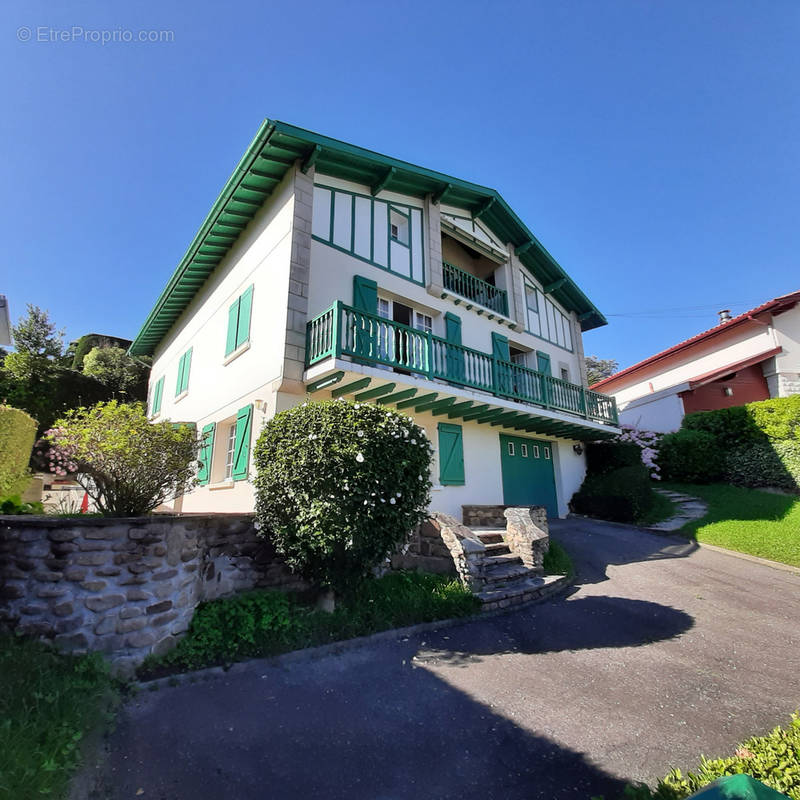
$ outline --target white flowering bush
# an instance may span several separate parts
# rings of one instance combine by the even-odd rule
[[[270,537],[289,565],[310,581],[341,594],[355,586],[401,542],[410,530],[426,518],[431,486],[429,478],[432,448],[423,430],[408,417],[376,405],[339,400],[306,403],[276,415],[265,426],[254,448],[256,515],[261,533]]]
[[[195,430],[187,425],[174,426],[171,422],[150,423],[142,403],[122,404],[112,401],[89,408],[80,408],[70,411],[45,433],[44,442],[47,446],[42,455],[52,472],[60,476],[75,474],[76,480],[87,492],[102,515],[126,517],[148,513],[169,498],[193,486],[199,443]]]

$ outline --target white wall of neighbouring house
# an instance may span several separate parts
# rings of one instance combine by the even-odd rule
[[[652,398],[646,396],[635,401],[618,411],[621,424],[644,430],[666,433],[675,431],[680,428],[684,414],[684,408],[682,399],[677,392],[672,393],[662,393]]]
[[[765,368],[765,376],[768,382],[771,396],[776,397],[783,397],[795,394],[800,394],[800,305],[795,307],[772,318],[778,345],[783,348],[783,352],[775,356],[774,362],[769,370]]]
[[[777,346],[775,334],[770,326],[754,322],[741,325],[688,349],[683,353],[652,365],[629,377],[621,379],[621,384],[612,384],[607,388],[601,388],[602,391],[615,397],[619,406],[624,406],[639,398],[668,389],[703,375],[742,361],[770,350]]]

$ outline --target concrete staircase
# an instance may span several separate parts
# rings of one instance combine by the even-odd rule
[[[482,527],[470,528],[485,547],[484,568],[485,587],[477,595],[486,610],[502,608],[529,602],[547,595],[563,583],[562,576],[541,576],[533,569],[525,566],[520,557],[512,553],[506,539],[506,530],[502,528]]]

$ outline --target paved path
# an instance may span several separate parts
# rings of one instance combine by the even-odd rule
[[[279,667],[254,662],[232,674],[199,683],[141,693],[123,711],[113,736],[98,797],[114,800],[235,800],[317,798],[354,800],[571,798],[586,800],[594,793],[615,800],[625,778],[653,780],[671,766],[692,767],[700,753],[728,753],[737,741],[784,721],[800,703],[800,576],[650,534],[602,523],[577,520],[554,522],[554,533],[577,557],[580,587],[569,597],[512,613],[402,640],[376,643],[341,654]]]
[[[673,502],[676,506],[676,514],[668,519],[650,526],[649,529],[666,532],[678,531],[688,523],[705,516],[708,511],[708,504],[699,498],[682,493],[664,489],[655,489],[655,491]]]

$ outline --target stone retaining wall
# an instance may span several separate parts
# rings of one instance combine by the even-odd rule
[[[257,537],[252,515],[164,515],[127,519],[0,516],[0,626],[25,634],[50,638],[61,648],[76,650],[96,649],[107,653],[120,673],[127,673],[148,655],[166,652],[187,629],[196,606],[202,601],[253,588],[268,587],[292,590],[304,588],[304,584],[285,567],[267,539]]]

